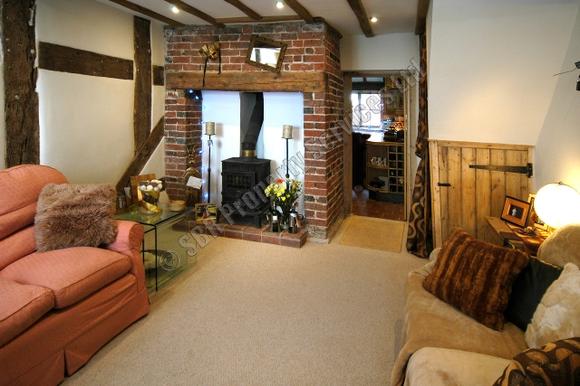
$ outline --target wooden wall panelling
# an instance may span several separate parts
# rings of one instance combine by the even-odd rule
[[[489,238],[488,232],[489,228],[481,224],[485,224],[485,218],[491,216],[491,193],[492,189],[491,184],[491,173],[486,170],[477,169],[475,172],[475,180],[479,189],[476,189],[476,219],[477,229],[476,234],[477,238],[484,240],[488,240]],[[476,160],[477,164],[490,164],[490,150],[478,148],[476,151]]]
[[[46,42],[39,42],[39,68],[54,71],[73,73],[94,76],[129,80],[133,79],[133,61],[92,52],[59,45]]]
[[[140,147],[148,138],[151,128],[152,94],[152,78],[150,21],[139,17],[134,17],[134,51],[135,73],[134,106],[134,148],[136,153]]]
[[[39,134],[38,99],[36,88],[37,71],[35,67],[36,50],[35,41],[35,0],[2,0],[2,43],[3,49],[5,108],[6,142],[6,166],[9,167],[25,163],[39,164]]]
[[[462,217],[460,225],[472,235],[476,235],[477,231],[477,224],[476,222],[477,216],[476,183],[477,185],[475,169],[468,166],[476,163],[476,149],[472,148],[461,148],[461,207]]]
[[[527,200],[531,180],[525,174],[469,168],[472,164],[502,166],[524,166],[533,159],[532,147],[520,145],[490,144],[444,141],[430,141],[433,200],[433,226],[436,246],[440,246],[454,229],[460,227],[481,239],[491,241],[496,239],[487,224],[486,216],[500,217],[506,194],[520,199]]]

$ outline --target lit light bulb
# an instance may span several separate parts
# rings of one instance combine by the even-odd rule
[[[171,8],[171,10],[174,14],[178,14],[180,11],[180,10],[177,6],[173,5]]]
[[[376,16],[372,16],[370,19],[371,24],[372,23],[374,23],[378,22],[378,18]]]
[[[566,184],[560,183],[554,183],[543,186],[537,193],[534,203],[535,210],[538,216],[544,223],[554,228],[558,228],[566,225],[580,222],[580,196],[576,190]]]
[[[276,2],[276,8],[279,9],[283,9],[285,5],[284,5],[283,1],[280,1],[280,0]]]

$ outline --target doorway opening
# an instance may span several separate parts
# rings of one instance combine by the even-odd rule
[[[409,204],[411,158],[410,151],[416,129],[416,119],[413,112],[414,79],[408,71],[389,71],[375,72],[353,72],[345,73],[345,108],[351,111],[351,122],[352,132],[349,140],[345,141],[345,181],[346,211],[355,215],[401,221],[406,221]]]

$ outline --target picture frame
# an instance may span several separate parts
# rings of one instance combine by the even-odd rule
[[[266,70],[278,73],[281,71],[283,61],[287,47],[286,43],[277,41],[264,37],[256,35],[252,35],[246,57],[246,63],[260,68]]]
[[[209,203],[198,203],[194,207],[195,224],[202,224],[208,222],[217,222],[217,205]]]
[[[514,197],[510,196],[506,196],[501,216],[500,218],[505,221],[512,224],[522,228],[526,227],[528,219],[532,205],[530,202],[524,201]]]

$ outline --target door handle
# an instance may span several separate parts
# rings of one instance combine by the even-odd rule
[[[452,185],[450,183],[446,182],[439,182],[436,184],[440,187],[451,187]]]

